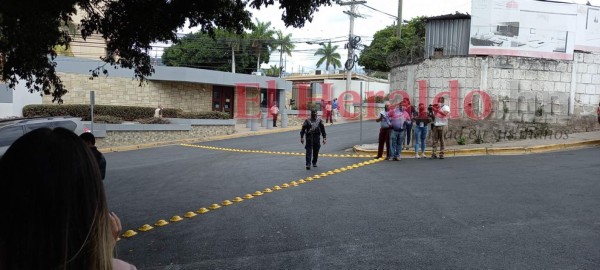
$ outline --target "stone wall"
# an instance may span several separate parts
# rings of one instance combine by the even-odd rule
[[[100,148],[122,146],[142,144],[158,142],[164,142],[187,139],[201,139],[213,136],[223,135],[227,135],[235,133],[235,126],[233,125],[216,126],[210,125],[204,125],[202,126],[192,126],[190,130],[185,130],[169,131],[165,130],[155,131],[106,131],[106,137],[102,138],[97,138],[96,146]]]
[[[63,96],[64,104],[89,104],[90,100],[90,91],[95,91],[95,103],[99,105],[117,105],[155,107],[159,104],[166,108],[178,108],[188,112],[194,112],[211,111],[212,91],[212,85],[205,84],[178,82],[152,81],[147,81],[140,86],[139,82],[134,79],[118,77],[100,77],[90,80],[89,76],[69,73],[60,73],[61,78],[65,86],[69,92]],[[43,104],[52,104],[52,96],[46,95],[43,99]]]
[[[460,117],[466,118],[464,100],[466,95],[473,90],[484,90],[491,98],[491,113],[488,119],[501,119],[507,121],[518,121],[531,122],[539,118],[550,123],[562,123],[588,115],[594,115],[600,99],[600,54],[575,53],[575,61],[543,59],[506,56],[469,57],[457,57],[426,60],[419,64],[394,68],[391,72],[391,87],[395,90],[405,90],[411,97],[412,104],[416,104],[419,99],[419,80],[427,84],[427,104],[432,103],[435,95],[441,92],[450,90],[450,80],[458,81],[458,110]],[[479,95],[475,95],[472,105],[477,116],[484,107]],[[574,101],[572,113],[568,113],[571,99]]]

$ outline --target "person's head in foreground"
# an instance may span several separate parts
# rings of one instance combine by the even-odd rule
[[[0,269],[113,269],[112,261],[116,235],[111,224],[111,215],[108,211],[104,190],[98,165],[89,149],[77,135],[67,129],[59,128],[54,129],[42,128],[26,134],[20,138],[11,146],[0,160],[0,216],[4,218],[0,225]]]

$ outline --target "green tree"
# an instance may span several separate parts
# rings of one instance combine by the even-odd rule
[[[256,49],[257,61],[256,60],[257,66],[255,70],[260,71],[260,63],[268,63],[271,51],[275,48],[275,44],[273,35],[277,32],[271,28],[271,22],[260,22],[257,18],[252,29],[250,36],[252,42],[252,46]]]
[[[387,60],[393,53],[395,58],[400,60],[413,59],[417,59],[424,54],[426,17],[415,17],[406,24],[402,24],[402,41],[397,36],[396,26],[389,26],[375,33],[374,38],[370,45],[365,47],[360,56],[358,63],[367,70],[388,72],[391,69]]]
[[[249,74],[254,70],[253,67],[256,58],[253,54],[253,49],[245,38],[244,34],[240,35],[221,29],[217,29],[212,37],[207,33],[200,32],[188,35],[180,40],[177,44],[165,49],[162,57],[164,65],[171,66],[179,66],[200,68],[223,71],[229,71],[235,68],[238,72]],[[238,50],[238,54],[234,53]]]
[[[110,65],[133,69],[136,78],[141,80],[153,73],[149,52],[153,42],[177,42],[176,31],[188,22],[190,27],[200,27],[201,31],[213,35],[216,28],[230,29],[239,34],[252,27],[251,14],[246,8],[260,8],[278,2],[282,11],[282,19],[286,26],[303,27],[305,21],[312,20],[314,13],[321,5],[331,5],[332,0],[304,0],[294,1],[252,0],[172,1],[158,0],[64,0],[42,1],[2,0],[0,4],[0,33],[1,79],[8,82],[10,87],[14,88],[19,79],[24,79],[30,91],[41,91],[52,94],[55,101],[61,102],[66,90],[55,69],[56,46],[68,46],[72,40],[72,36],[64,26],[71,22],[78,11],[84,16],[78,29],[81,36],[86,38],[93,34],[97,34],[105,40],[108,54],[101,59]],[[106,72],[106,69],[100,68],[92,72],[93,77]]]
[[[284,53],[290,56],[292,55],[292,51],[295,47],[295,46],[291,41],[291,34],[284,35],[280,30],[275,34],[277,34],[276,43],[278,47],[278,49],[280,53],[280,67],[283,67],[283,55]]]
[[[325,66],[326,70],[329,70],[329,66],[332,65],[334,69],[335,69],[342,66],[340,61],[341,55],[335,51],[338,49],[338,45],[332,46],[330,41],[326,44],[322,44],[322,48],[320,48],[316,51],[314,55],[317,56],[322,56],[318,61],[316,65],[317,65],[317,69],[319,67],[325,62]]]

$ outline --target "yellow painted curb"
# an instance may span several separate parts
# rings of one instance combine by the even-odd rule
[[[510,155],[527,154],[526,148],[522,147],[499,147],[497,148],[487,148],[487,154],[490,155]]]
[[[471,149],[457,149],[452,152],[454,152],[454,156],[462,156],[481,155],[487,155],[487,149],[485,148],[475,148]],[[426,156],[431,156],[429,155],[431,154],[427,155],[427,153],[426,152]]]

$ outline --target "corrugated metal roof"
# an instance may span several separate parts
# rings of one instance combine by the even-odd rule
[[[442,48],[444,57],[445,56],[468,55],[471,22],[470,18],[467,19],[464,18],[460,19],[441,19],[431,20],[427,22],[426,29],[425,54],[425,58],[433,57],[435,48]]]

